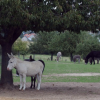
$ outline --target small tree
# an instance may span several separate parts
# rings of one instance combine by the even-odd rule
[[[19,58],[21,53],[23,55],[23,59],[24,59],[24,55],[27,53],[28,49],[28,47],[27,42],[23,41],[19,38],[18,38],[13,45],[13,51],[18,54],[18,56]]]

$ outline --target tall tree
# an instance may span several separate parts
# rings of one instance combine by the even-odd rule
[[[44,26],[44,22],[42,20],[49,18],[51,24],[51,19],[52,15],[51,13],[48,13],[48,9],[50,12],[49,7],[48,7],[45,5],[44,0],[13,0],[0,0],[0,44],[2,48],[2,57],[1,74],[1,84],[6,85],[6,84],[13,85],[13,83],[12,72],[7,71],[7,66],[9,58],[8,59],[7,53],[11,53],[12,46],[16,39],[19,37],[23,30],[25,31],[26,30],[33,29],[35,31],[42,30],[47,30],[48,28],[45,29]],[[43,9],[45,9],[47,10],[44,17]],[[50,14],[51,16],[49,16]]]
[[[15,41],[19,36],[24,29],[25,31],[29,23],[29,21],[30,15],[24,5],[25,2],[21,2],[20,0],[1,0],[0,3],[0,42],[2,49],[2,58],[1,73],[1,84],[6,85],[6,84],[10,85],[14,85],[13,84],[12,72],[7,71],[7,66],[9,58],[8,59],[7,53],[11,53],[12,46]]]

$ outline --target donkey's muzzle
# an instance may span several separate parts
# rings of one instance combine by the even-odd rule
[[[7,68],[8,71],[11,71],[9,70],[11,69]]]

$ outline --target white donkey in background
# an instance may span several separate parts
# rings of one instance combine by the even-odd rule
[[[16,68],[20,76],[20,86],[19,90],[21,90],[23,88],[24,91],[26,87],[25,83],[26,85],[26,76],[33,76],[33,78],[36,74],[37,76],[37,84],[38,82],[37,86],[37,90],[41,89],[40,88],[41,81],[42,71],[44,70],[44,66],[42,62],[38,61],[29,62],[25,61],[23,61],[15,57],[14,56],[11,52],[11,55],[8,54],[8,55],[10,59],[8,63],[7,70],[9,70],[9,71],[13,69],[14,68]]]
[[[58,63],[59,59],[62,55],[61,51],[60,53],[59,51],[57,54],[57,61]]]

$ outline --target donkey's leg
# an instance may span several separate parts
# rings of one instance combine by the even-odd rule
[[[34,90],[35,88],[36,76],[34,78]]]
[[[74,64],[76,61],[76,57],[74,60]]]
[[[58,56],[57,58],[57,63],[58,61]]]
[[[26,86],[26,75],[24,73],[23,77],[23,81],[24,87],[23,85],[23,90],[25,90]]]
[[[78,63],[80,63],[80,58],[78,58]]]
[[[97,58],[97,64],[99,64],[99,58]]]
[[[30,88],[32,88],[33,84],[33,77],[31,75],[31,84]]]
[[[58,63],[59,61],[59,56],[58,58]]]
[[[92,59],[94,63],[95,64],[94,56]]]
[[[41,79],[41,75],[43,75],[39,73],[38,75],[37,73],[37,90],[40,90]]]
[[[90,64],[92,64],[92,58],[90,58]]]
[[[23,89],[22,88],[22,80],[23,76],[21,74],[20,76],[20,86],[19,90]]]

